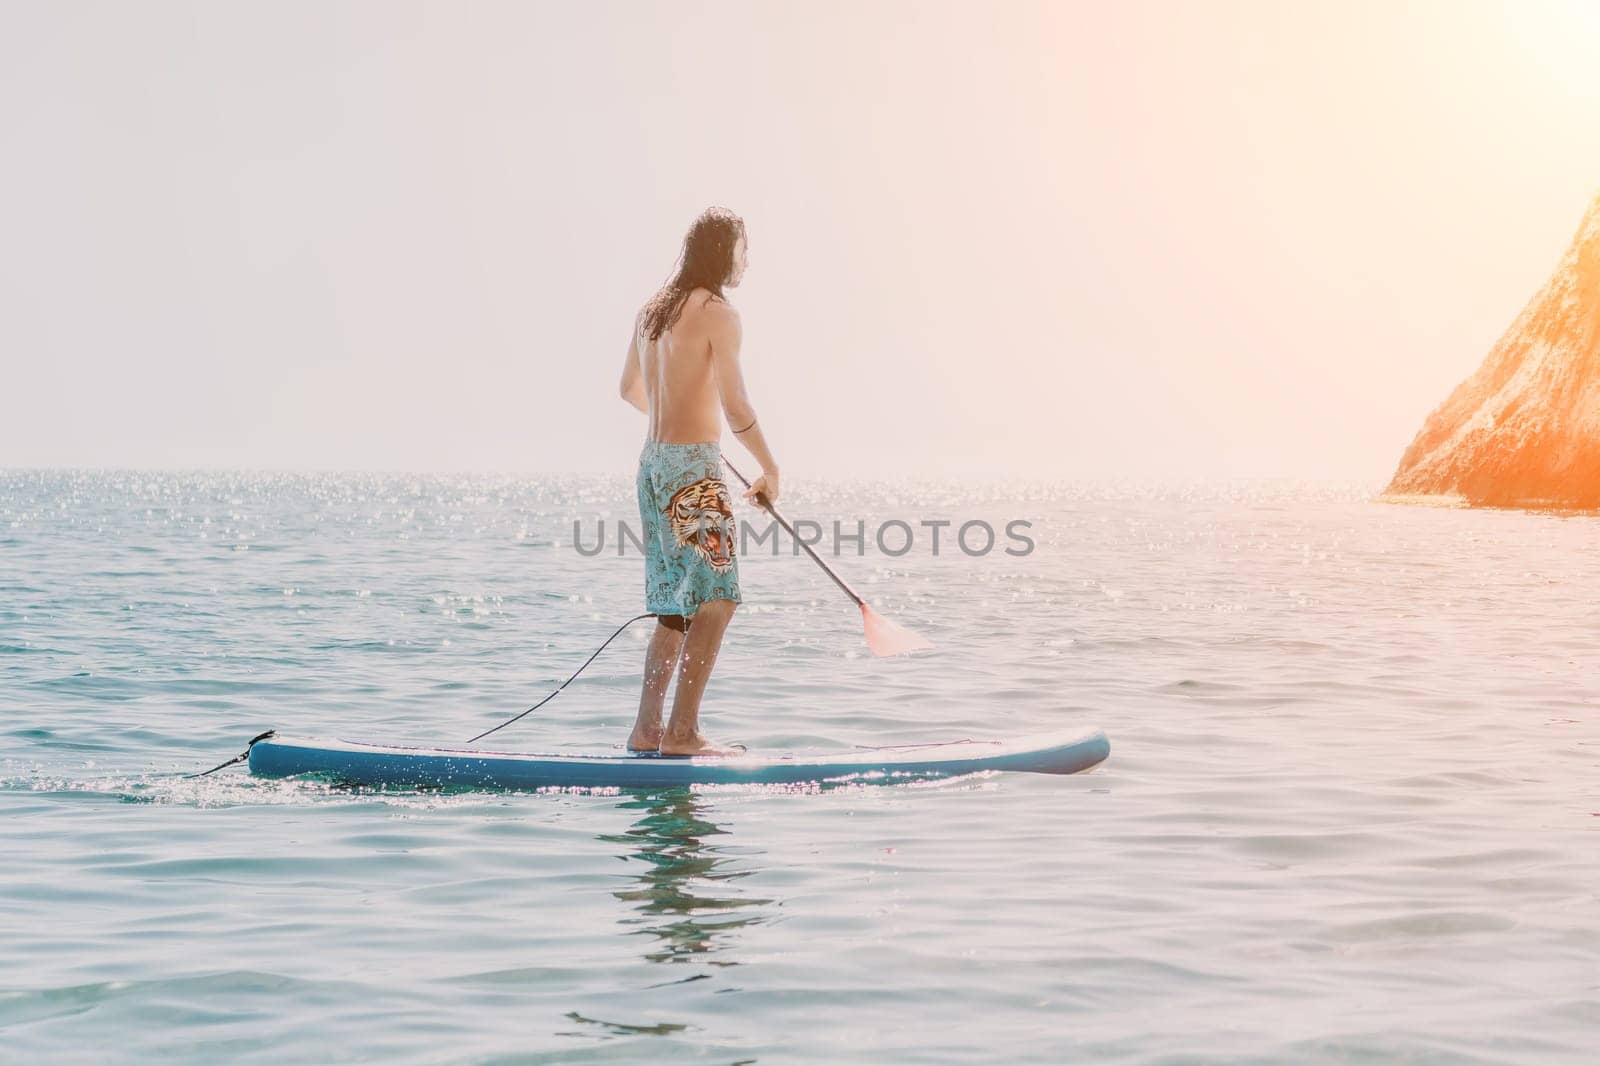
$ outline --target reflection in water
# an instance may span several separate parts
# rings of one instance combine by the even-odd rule
[[[704,958],[711,953],[727,950],[737,929],[762,920],[760,913],[747,910],[769,904],[773,900],[728,894],[731,883],[753,872],[730,855],[731,845],[705,844],[704,838],[728,835],[727,831],[707,819],[707,805],[687,788],[640,795],[620,804],[621,808],[645,812],[624,834],[602,836],[605,841],[628,846],[624,859],[644,864],[631,886],[613,894],[632,905],[637,913],[621,919],[631,932],[655,938],[644,958],[653,962],[689,962],[699,958],[713,965],[736,965],[735,960]]]

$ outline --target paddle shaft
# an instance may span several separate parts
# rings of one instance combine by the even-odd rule
[[[862,597],[829,566],[795,530],[791,524],[767,501],[764,495],[757,494],[757,502],[769,512],[806,552],[828,575],[858,606],[865,607],[866,603]],[[723,454],[721,459],[726,467],[749,489],[752,484]]]

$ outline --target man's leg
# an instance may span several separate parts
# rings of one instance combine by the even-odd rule
[[[630,751],[656,751],[662,739],[662,714],[666,688],[680,657],[685,641],[686,618],[676,615],[661,615],[649,642],[637,719],[627,744]]]
[[[733,600],[715,599],[701,604],[694,615],[685,640],[670,720],[662,736],[660,749],[663,754],[698,754],[719,755],[733,753],[709,743],[700,733],[698,726],[699,706],[718,654],[725,630],[737,605]]]

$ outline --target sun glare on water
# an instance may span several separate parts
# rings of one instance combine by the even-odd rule
[[[1574,98],[1574,103],[1589,107],[1600,102],[1600,8],[1600,4],[1591,0],[1550,0],[1541,3],[1511,4],[1500,9],[1507,40],[1530,61],[1559,83],[1562,89]]]

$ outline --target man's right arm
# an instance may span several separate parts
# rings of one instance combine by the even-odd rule
[[[711,312],[711,339],[713,364],[724,414],[736,437],[762,466],[762,474],[746,494],[749,499],[759,492],[772,504],[776,504],[779,491],[779,468],[766,441],[744,383],[740,361],[742,327],[737,310],[717,300],[706,309]]]
[[[638,351],[638,342],[640,323],[643,312],[641,311],[635,320],[633,336],[629,345],[621,378],[619,391],[622,398],[642,412],[648,414],[648,400],[642,376]]]

